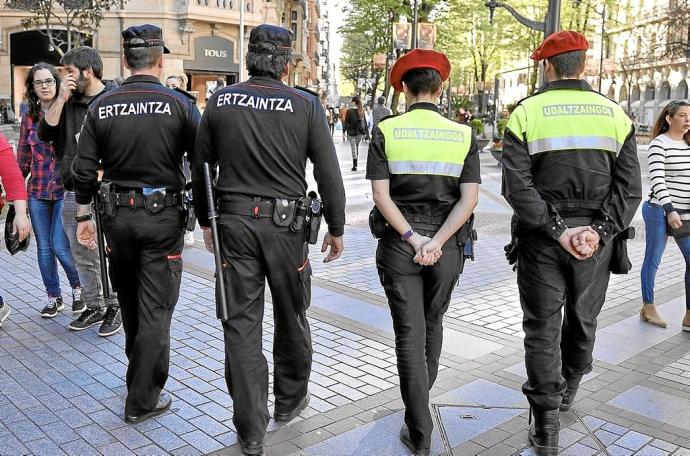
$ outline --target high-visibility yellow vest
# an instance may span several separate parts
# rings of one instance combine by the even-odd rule
[[[472,139],[472,132],[469,126],[456,123],[431,110],[418,108],[396,117],[392,117],[381,121],[378,125],[385,138],[385,151],[390,174],[434,175],[441,176],[460,177],[465,160],[470,151]]]
[[[598,150],[618,154],[631,130],[631,121],[622,109],[614,102],[596,92],[579,90],[561,89],[552,89],[525,99],[517,106],[511,115],[507,127],[512,132],[526,141],[530,155],[551,151],[568,150]]]

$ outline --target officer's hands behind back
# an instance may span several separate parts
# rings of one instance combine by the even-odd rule
[[[569,228],[559,237],[559,242],[561,246],[578,260],[585,260],[589,258],[598,250],[600,238],[597,232],[593,230],[590,226],[578,226],[580,227]]]
[[[413,261],[418,264],[425,266],[430,266],[435,264],[442,254],[441,247],[434,239],[414,233],[407,242],[412,246],[415,251],[415,256],[413,257]]]

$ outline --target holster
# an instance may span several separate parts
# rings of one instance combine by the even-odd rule
[[[115,216],[117,209],[115,198],[115,194],[112,182],[101,182],[98,188],[98,202],[97,209],[105,216],[110,218]]]
[[[307,213],[308,220],[306,234],[306,241],[310,244],[316,244],[318,237],[323,211],[322,202],[315,192],[309,192],[309,205]]]
[[[463,273],[466,260],[474,261],[475,257],[474,252],[474,243],[478,238],[477,231],[473,228],[474,220],[474,215],[473,213],[457,233],[457,242],[460,252],[461,261],[460,262],[460,269],[459,274]]]
[[[187,189],[184,193],[184,197],[183,201],[185,214],[185,227],[186,231],[194,232],[196,225],[196,219],[193,202],[193,194],[191,189]]]
[[[165,207],[166,188],[147,189],[145,188],[143,193],[144,201],[144,206],[147,214],[151,215],[155,215],[163,211]]]
[[[380,239],[384,234],[389,225],[388,223],[379,210],[375,205],[369,215],[369,227],[373,237],[376,239]]]
[[[629,258],[627,250],[627,239],[634,239],[635,235],[635,231],[634,227],[629,227],[615,236],[613,239],[611,248],[613,249],[609,268],[610,272],[614,274],[628,274],[632,268],[632,264]]]

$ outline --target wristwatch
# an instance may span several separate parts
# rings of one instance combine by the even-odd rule
[[[407,241],[414,235],[414,231],[412,229],[408,229],[405,233],[402,234],[401,239],[401,240],[406,241]]]
[[[79,223],[87,221],[92,219],[93,218],[91,213],[83,215],[80,215],[82,216],[76,215],[75,218],[76,222]]]

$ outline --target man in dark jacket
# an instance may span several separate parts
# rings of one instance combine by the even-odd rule
[[[525,359],[528,381],[522,386],[534,417],[534,424],[529,431],[529,438],[538,455],[556,455],[558,451],[559,411],[567,411],[572,405],[582,376],[591,371],[597,318],[605,299],[616,241],[614,237],[622,234],[630,223],[641,200],[641,179],[633,126],[624,112],[615,103],[593,90],[580,76],[584,70],[586,53],[589,46],[585,37],[578,32],[562,31],[548,37],[531,56],[535,60],[545,60],[544,67],[547,83],[534,95],[519,102],[507,123],[503,153],[503,194],[515,212],[514,237],[518,239],[517,278],[523,312]]]
[[[90,250],[78,242],[76,235],[77,223],[75,219],[77,210],[71,166],[77,151],[77,141],[90,102],[99,95],[111,89],[111,84],[104,85],[102,81],[103,63],[95,48],[83,46],[71,50],[62,57],[61,64],[65,66],[66,75],[62,80],[56,100],[41,120],[38,127],[38,135],[41,140],[53,142],[57,155],[60,160],[60,171],[65,190],[64,206],[62,214],[64,229],[68,238],[82,286],[82,297],[76,297],[72,312],[82,314],[68,326],[71,330],[80,331],[100,323],[99,335],[105,337],[116,333],[122,326],[120,311],[116,298],[113,293],[107,302],[103,300],[99,257],[97,251]],[[52,312],[53,317],[62,309],[57,307]]]

